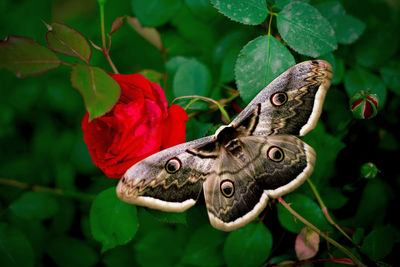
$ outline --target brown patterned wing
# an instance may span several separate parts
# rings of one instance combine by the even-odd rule
[[[215,228],[226,231],[231,231],[243,226],[258,216],[265,207],[269,198],[276,198],[295,189],[305,181],[313,171],[315,160],[315,153],[313,149],[295,136],[280,135],[272,136],[258,136],[240,137],[231,141],[220,150],[220,155],[217,159],[208,179],[203,183],[203,188],[210,221]]]
[[[209,136],[197,140],[169,148],[153,155],[139,162],[131,167],[124,175],[121,179],[117,187],[117,195],[123,201],[132,204],[139,205],[169,212],[181,212],[194,205],[197,200],[202,189],[202,185],[204,181],[210,174],[211,168],[214,163],[214,158],[210,157],[207,158],[193,155],[190,151],[191,147],[206,146],[215,142],[215,136]]]
[[[314,128],[320,116],[325,96],[331,82],[332,76],[332,69],[328,62],[321,60],[314,60],[300,63],[294,66],[283,73],[274,80],[256,96],[244,110],[232,121],[231,126],[246,132],[250,135],[262,135],[291,134],[300,136],[304,135]]]

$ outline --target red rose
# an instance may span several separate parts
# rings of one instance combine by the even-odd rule
[[[121,88],[121,95],[119,100],[110,112],[89,122],[87,112],[82,121],[83,136],[93,161],[109,178],[120,178],[130,166],[152,154],[164,149],[185,142],[185,122],[188,118],[186,112],[179,106],[173,105],[169,108],[162,88],[158,85],[148,80],[143,76],[138,74],[126,75],[115,74],[110,76],[118,82]]]

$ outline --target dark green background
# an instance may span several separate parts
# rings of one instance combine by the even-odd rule
[[[295,260],[294,241],[299,230],[291,224],[292,218],[277,204],[273,203],[267,207],[263,223],[253,223],[243,230],[228,234],[212,229],[209,225],[203,200],[181,217],[138,208],[139,229],[134,214],[133,241],[101,253],[102,245],[92,237],[89,219],[91,203],[97,194],[115,185],[117,180],[106,178],[93,164],[83,141],[80,123],[85,111],[83,100],[70,83],[70,67],[62,66],[41,76],[18,79],[10,71],[0,70],[0,266],[34,265],[89,266],[99,264],[110,266],[215,266],[243,264],[254,266],[267,262],[275,264],[288,259]],[[362,21],[367,26],[360,39],[349,45],[339,44],[338,49],[322,58],[336,62],[334,84],[328,93],[320,124],[304,140],[315,148],[318,154],[318,162],[312,179],[335,220],[348,231],[361,250],[350,249],[370,266],[387,263],[396,266],[399,250],[398,194],[400,183],[399,159],[400,69],[399,40],[399,4],[395,1],[370,1],[341,1],[347,13]],[[266,32],[265,27],[244,25],[233,21],[222,15],[206,1],[181,1],[171,17],[165,18],[136,11],[139,18],[162,19],[157,28],[168,51],[165,60],[160,52],[148,43],[126,24],[112,38],[111,57],[121,73],[128,74],[148,69],[163,73],[168,70],[167,98],[171,101],[179,86],[173,83],[174,65],[181,56],[201,62],[211,74],[199,77],[199,81],[209,80],[207,95],[217,100],[228,96],[226,86],[236,88],[233,73],[233,66],[241,48],[250,41]],[[0,4],[0,39],[10,35],[27,36],[44,45],[46,28],[41,20],[61,22],[81,32],[84,36],[97,44],[101,42],[99,13],[96,1],[60,0],[32,0],[22,1],[2,0]],[[286,198],[299,212],[348,248],[352,247],[351,243],[339,235],[325,220],[312,218],[321,214],[310,188],[306,184]],[[349,92],[368,88],[387,95],[386,101],[381,101],[377,117],[369,120],[354,120],[349,110]],[[192,107],[201,113],[187,123],[187,138],[191,140],[212,131],[221,121],[219,112],[207,112],[207,106],[200,104]],[[123,15],[135,16],[131,1],[119,0],[106,3],[106,26],[107,32],[116,17]],[[380,171],[374,180],[360,178],[360,169],[365,162],[374,162]],[[318,258],[345,257],[335,249],[321,242]],[[100,52],[93,50],[91,64],[112,71]],[[234,45],[224,45],[221,41],[232,32],[236,34]],[[297,62],[310,59],[288,48]],[[275,18],[272,24],[272,33],[275,37],[278,32]],[[249,251],[240,257],[244,262],[236,260],[237,251]],[[232,117],[235,113],[231,105],[227,105],[227,110]],[[244,102],[237,97],[234,102],[244,108]],[[312,6],[316,6],[325,1],[311,1]],[[54,188],[63,190],[65,195],[55,192]],[[328,20],[333,14],[323,14]],[[260,252],[255,249],[265,245]],[[260,235],[262,243],[256,243]],[[10,186],[3,180],[12,181]]]

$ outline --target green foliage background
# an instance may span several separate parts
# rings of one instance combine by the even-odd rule
[[[303,139],[317,150],[317,164],[311,178],[335,221],[346,229],[359,250],[344,238],[328,223],[307,183],[284,198],[296,211],[343,244],[369,266],[395,266],[399,252],[398,192],[400,184],[399,159],[400,56],[399,51],[399,3],[390,0],[346,1],[294,1],[284,0],[266,1],[276,15],[271,21],[265,1],[181,0],[119,0],[106,3],[106,24],[109,30],[114,19],[122,15],[137,16],[143,26],[157,27],[166,51],[165,56],[126,24],[112,38],[111,57],[121,73],[143,72],[151,79],[167,72],[167,83],[164,87],[169,101],[181,95],[202,95],[218,100],[231,97],[232,87],[241,94],[225,107],[231,115],[235,114],[234,104],[244,107],[256,93],[281,72],[296,63],[315,57],[329,61],[334,69],[333,84],[327,96],[320,124]],[[293,240],[304,226],[279,204],[272,202],[263,215],[263,219],[231,233],[218,232],[209,225],[203,200],[183,214],[165,213],[124,204],[115,197],[114,190],[117,180],[106,178],[93,164],[83,141],[80,123],[85,111],[84,104],[79,92],[70,86],[70,67],[63,66],[41,76],[17,79],[13,73],[2,70],[0,76],[0,266],[39,266],[46,265],[73,266],[227,266],[258,266],[296,259]],[[61,22],[77,30],[96,44],[101,44],[98,8],[96,1],[60,0],[2,0],[0,4],[0,38],[12,35],[27,36],[45,45],[45,27],[41,20]],[[215,108],[196,101],[187,112],[199,112],[187,122],[187,139],[192,140],[211,132],[222,122]],[[354,120],[349,109],[349,98],[360,90],[369,90],[380,98],[378,116],[369,120]],[[347,257],[321,241],[317,259]],[[360,169],[365,162],[374,162],[380,171],[375,179],[361,178]],[[91,64],[112,72],[106,61],[100,52],[93,50]],[[332,262],[325,262],[323,266],[332,266]]]

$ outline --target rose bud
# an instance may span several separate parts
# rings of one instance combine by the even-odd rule
[[[361,166],[361,171],[360,169],[361,175],[362,177],[368,179],[374,179],[377,175],[379,171],[375,164],[374,164],[370,162],[366,163]]]
[[[87,112],[82,121],[83,137],[93,161],[109,178],[120,178],[124,174],[126,170],[137,162],[161,150],[185,142],[186,128],[185,122],[188,118],[187,114],[184,109],[176,105],[171,105],[168,109],[168,104],[163,89],[158,85],[148,80],[143,76],[139,74],[126,75],[116,74],[109,75],[117,81],[121,89],[121,96],[111,111],[100,117],[89,122]]]
[[[361,90],[361,91],[355,94],[350,100],[351,110],[354,116],[359,119],[368,119],[373,117],[376,116],[377,112],[378,102],[378,97],[376,94],[372,94]]]

